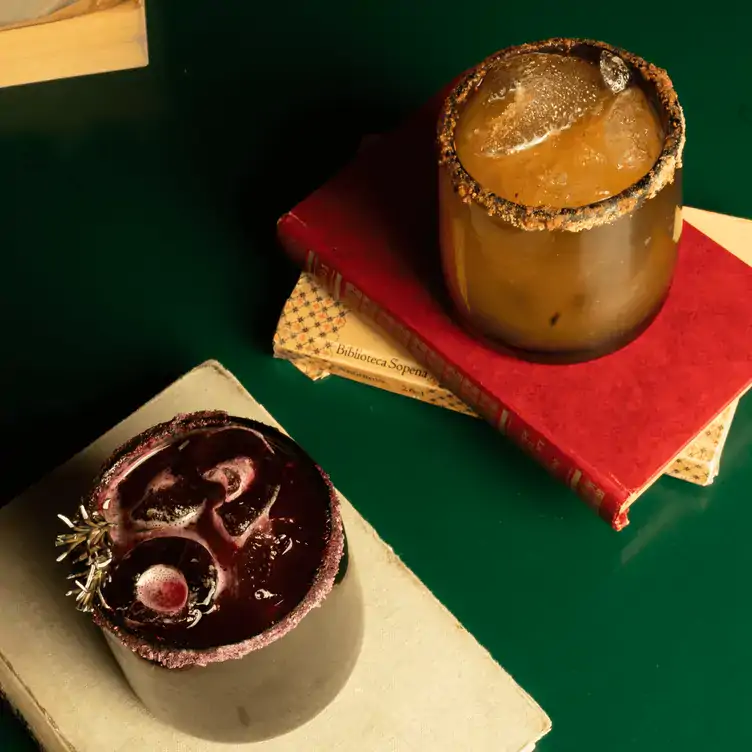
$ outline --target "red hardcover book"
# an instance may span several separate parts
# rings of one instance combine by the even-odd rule
[[[661,473],[674,457],[732,401],[752,385],[752,269],[685,222],[675,280],[663,310],[642,337],[615,353],[587,363],[571,365],[535,364],[494,352],[471,338],[454,322],[442,282],[437,238],[435,124],[441,97],[436,98],[399,129],[375,141],[338,174],[278,221],[278,237],[291,258],[324,283],[333,296],[372,320],[413,353],[440,382],[539,460],[549,471],[572,488],[617,531],[628,525],[627,508]]]

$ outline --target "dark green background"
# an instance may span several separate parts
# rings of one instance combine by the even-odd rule
[[[687,204],[751,217],[752,119],[748,80],[752,59],[747,43],[750,14],[713,4],[696,17],[673,4],[588,3],[409,0],[249,3],[151,0],[149,10],[150,68],[0,91],[0,213],[2,273],[2,497],[6,500],[101,433],[178,375],[207,358],[220,359],[327,469],[336,483],[416,573],[552,716],[554,728],[542,752],[751,749],[752,727],[742,721],[752,699],[752,608],[747,588],[752,557],[747,531],[752,513],[752,398],[743,403],[731,433],[720,477],[709,490],[664,478],[634,507],[631,526],[618,535],[490,428],[470,418],[338,379],[314,384],[269,353],[275,319],[297,275],[272,242],[275,219],[351,156],[362,135],[392,126],[458,72],[500,47],[555,35],[592,36],[631,49],[670,70],[689,120],[685,178]],[[0,726],[0,749],[28,749],[17,726],[8,718]]]

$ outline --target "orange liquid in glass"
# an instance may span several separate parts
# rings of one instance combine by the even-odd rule
[[[681,173],[655,196],[627,211],[615,212],[614,222],[578,231],[522,230],[458,195],[447,172],[440,174],[440,233],[445,276],[460,317],[475,332],[506,347],[544,359],[583,360],[613,350],[633,338],[659,310],[668,291],[675,266],[678,235],[680,231]],[[660,155],[664,141],[663,123],[644,89],[633,82],[614,90],[605,80],[598,65],[577,57],[550,53],[518,54],[490,70],[462,108],[454,135],[454,146],[462,166],[483,188],[509,201],[529,207],[579,208],[618,194],[645,177]]]

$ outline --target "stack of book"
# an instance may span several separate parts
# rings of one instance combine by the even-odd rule
[[[439,261],[437,242],[435,124],[440,101],[437,97],[398,130],[373,142],[336,176],[280,219],[277,232],[284,250],[307,272],[286,308],[275,343],[276,355],[290,359],[314,377],[335,373],[479,414],[527,451],[584,500],[617,531],[628,524],[628,508],[664,471],[705,484],[713,479],[735,404],[752,383],[752,267],[697,228],[699,213],[689,212],[683,231],[675,279],[663,310],[643,335],[617,352],[587,363],[561,366],[530,363],[492,351],[472,339],[456,324],[435,290]]]

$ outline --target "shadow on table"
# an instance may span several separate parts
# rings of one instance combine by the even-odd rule
[[[22,412],[12,411],[0,416],[0,434],[13,440],[3,442],[3,461],[4,483],[0,495],[0,507],[9,502],[26,487],[34,483],[54,467],[60,465],[165,387],[186,369],[174,370],[156,362],[144,363],[133,363],[123,368],[121,372],[100,380],[89,393],[83,406],[81,400],[76,399],[70,403],[60,399],[60,394],[66,394],[66,373],[61,370],[56,377],[53,365],[46,375],[49,380],[46,388],[36,390],[36,400]],[[13,373],[12,364],[0,378],[0,390],[6,378],[11,386],[24,380],[23,374]],[[30,375],[26,381],[31,381],[35,377]]]
[[[4,696],[0,692],[0,748],[9,752],[42,752],[41,748],[37,745],[30,735],[28,728],[21,718],[15,712]]]
[[[249,86],[248,82],[223,83],[228,95],[220,98],[215,91],[196,91],[188,101],[186,116],[192,128],[187,144],[188,156],[207,197],[237,238],[233,258],[226,259],[254,282],[237,312],[251,341],[265,352],[270,351],[272,338],[280,312],[300,272],[285,256],[276,241],[276,223],[279,217],[332,176],[356,154],[363,137],[399,120],[398,108],[379,98],[356,93],[352,87],[327,83],[326,90],[305,79],[295,83],[282,72],[273,82],[275,94],[269,99],[237,96],[230,93]],[[277,94],[293,87],[303,94],[298,98]]]

